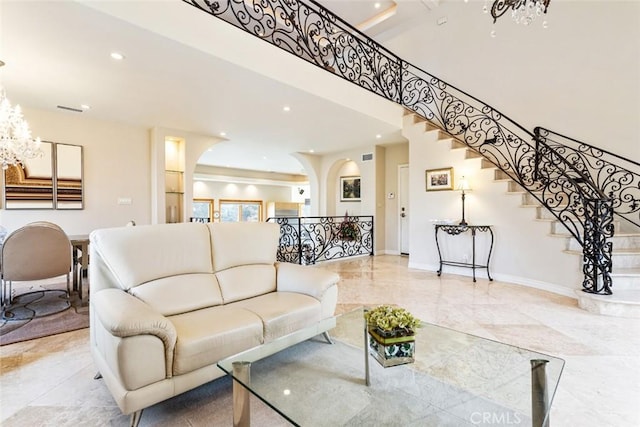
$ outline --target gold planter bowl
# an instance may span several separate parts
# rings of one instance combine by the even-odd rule
[[[415,335],[394,336],[390,336],[375,328],[368,328],[369,342],[369,352],[384,368],[414,362],[415,342]]]

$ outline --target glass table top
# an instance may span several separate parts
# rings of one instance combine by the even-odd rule
[[[564,364],[563,359],[512,346],[423,322],[416,335],[414,363],[384,368],[371,356],[367,355],[370,372],[370,386],[365,382],[365,344],[364,309],[361,308],[337,317],[336,328],[330,331],[334,344],[329,344],[320,335],[250,364],[250,384],[243,384],[256,396],[294,425],[305,426],[453,426],[501,425],[536,426],[540,423],[539,414],[533,414],[532,407],[532,391],[532,360],[545,360],[546,406],[550,407]],[[247,360],[245,353],[220,361],[218,366],[233,377],[233,362]]]

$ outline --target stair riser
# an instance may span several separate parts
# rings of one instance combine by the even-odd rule
[[[640,254],[615,254],[615,252],[612,256],[612,263],[614,267],[614,271],[619,268],[640,268]]]
[[[553,234],[565,236],[571,236],[571,235],[567,228],[559,221],[556,221],[551,224],[551,233]],[[614,221],[614,233],[619,232],[620,227],[620,223]],[[582,226],[578,224],[576,228],[577,228],[579,235],[582,236],[583,231]]]
[[[614,250],[627,249],[633,249],[640,248],[640,236],[615,236],[610,240],[612,241]],[[571,238],[568,243],[567,249],[571,250],[582,251],[582,246],[573,238]]]
[[[634,276],[615,276],[615,274],[612,278],[612,284],[613,282],[612,288],[613,292],[625,290],[636,290],[640,289],[640,275]]]
[[[502,180],[511,179],[511,177],[500,169],[496,169],[494,172],[494,179],[497,180]]]

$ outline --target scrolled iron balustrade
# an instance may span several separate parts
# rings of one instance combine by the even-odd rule
[[[559,152],[538,142],[533,134],[500,112],[442,80],[402,60],[314,1],[303,2],[298,0],[182,0],[200,9],[378,95],[395,102],[429,120],[433,124],[478,152],[506,173],[559,219],[584,247],[583,288],[586,292],[610,294],[611,246],[606,240],[614,234],[611,224],[611,203],[591,180],[569,161],[560,160]],[[284,258],[294,261],[302,259],[303,250],[312,249],[313,258],[319,253],[330,253],[332,224],[320,222],[312,236],[321,236],[303,243],[302,228],[296,231],[294,224],[284,223],[280,225],[289,232],[283,240],[292,239],[282,249]]]
[[[325,261],[348,257],[374,254],[374,221],[373,216],[350,216],[346,218],[338,216],[329,216],[327,217],[282,217],[268,218],[267,222],[274,222],[280,225],[280,237],[277,257],[277,261],[309,265],[321,261]],[[349,233],[343,233],[344,226],[353,227],[354,232]]]
[[[580,171],[590,179],[607,197],[611,199],[614,212],[618,217],[640,229],[640,163],[628,159],[544,128],[536,127],[534,131],[537,140],[566,160],[575,169]]]

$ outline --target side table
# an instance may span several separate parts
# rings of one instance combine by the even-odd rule
[[[435,224],[435,237],[439,260],[439,268],[437,272],[438,276],[441,276],[443,265],[471,268],[473,272],[473,281],[476,282],[476,278],[475,269],[486,269],[489,280],[492,281],[489,270],[489,266],[494,240],[494,234],[490,225],[459,225]],[[438,236],[439,231],[454,236],[471,231],[472,240],[472,259],[471,263],[447,260],[443,260]],[[490,245],[485,266],[476,262],[476,234],[479,232],[487,232],[490,236]]]

